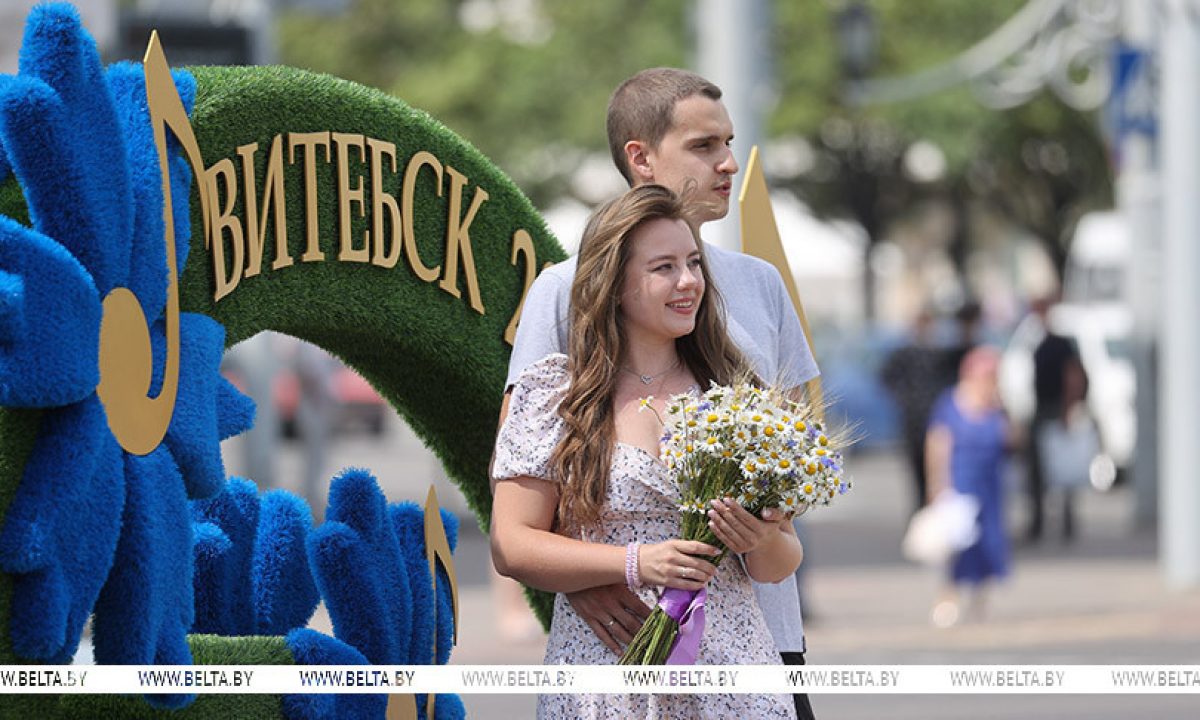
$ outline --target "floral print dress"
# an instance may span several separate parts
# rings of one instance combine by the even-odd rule
[[[679,494],[660,459],[635,446],[617,442],[613,452],[608,491],[599,522],[581,540],[623,546],[630,542],[655,543],[679,537]],[[497,480],[525,476],[548,479],[548,461],[564,427],[557,410],[569,383],[566,355],[552,354],[525,369],[513,389],[509,415],[498,436],[492,475]],[[599,720],[729,718],[794,718],[794,704],[790,695],[704,694],[677,695],[549,694],[539,697],[538,719],[594,719]],[[737,558],[727,558],[709,584],[706,605],[706,625],[696,665],[777,665],[781,663],[746,573]],[[617,658],[600,640],[561,593],[556,596],[545,658],[545,664],[615,664]],[[659,588],[643,588],[638,594],[651,607],[657,602]]]

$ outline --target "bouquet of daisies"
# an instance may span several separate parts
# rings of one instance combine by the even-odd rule
[[[799,514],[814,506],[827,505],[850,489],[850,482],[843,478],[841,443],[829,435],[811,407],[786,399],[780,392],[742,383],[726,386],[715,384],[702,396],[687,394],[671,397],[666,408],[661,456],[680,491],[681,539],[705,542],[724,551],[714,561],[719,564],[727,552],[708,526],[707,512],[713,499],[731,497],[757,517],[768,507]],[[704,588],[697,592],[668,588],[619,661],[623,665],[693,663],[703,631]],[[648,397],[642,401],[642,408],[654,411]]]

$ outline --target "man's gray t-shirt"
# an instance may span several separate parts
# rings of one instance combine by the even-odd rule
[[[705,243],[706,261],[712,278],[724,301],[728,331],[762,380],[777,387],[793,387],[801,385],[819,374],[809,346],[780,275],[774,266],[760,259]],[[525,368],[551,353],[567,353],[570,293],[578,257],[573,256],[567,260],[544,270],[533,283],[526,297],[511,356],[506,387],[511,387]],[[802,652],[805,646],[796,579],[792,575],[778,584],[754,584],[757,597],[779,652]]]

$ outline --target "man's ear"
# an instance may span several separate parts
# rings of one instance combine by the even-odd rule
[[[627,164],[635,185],[654,182],[654,174],[650,156],[650,149],[647,144],[639,140],[631,140],[626,143],[624,147]]]

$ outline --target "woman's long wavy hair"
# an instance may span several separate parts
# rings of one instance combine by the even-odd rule
[[[561,532],[570,532],[596,524],[606,496],[615,437],[613,398],[626,340],[618,302],[631,248],[631,236],[642,224],[655,219],[682,220],[687,223],[701,253],[701,266],[705,287],[693,332],[676,340],[676,348],[683,363],[703,388],[712,380],[726,385],[746,375],[747,362],[730,339],[725,326],[723,303],[713,283],[693,216],[688,210],[688,190],[682,197],[659,185],[642,185],[601,207],[591,216],[583,235],[570,301],[569,388],[558,410],[565,423],[565,433],[550,457],[550,473],[563,481],[556,524]]]

